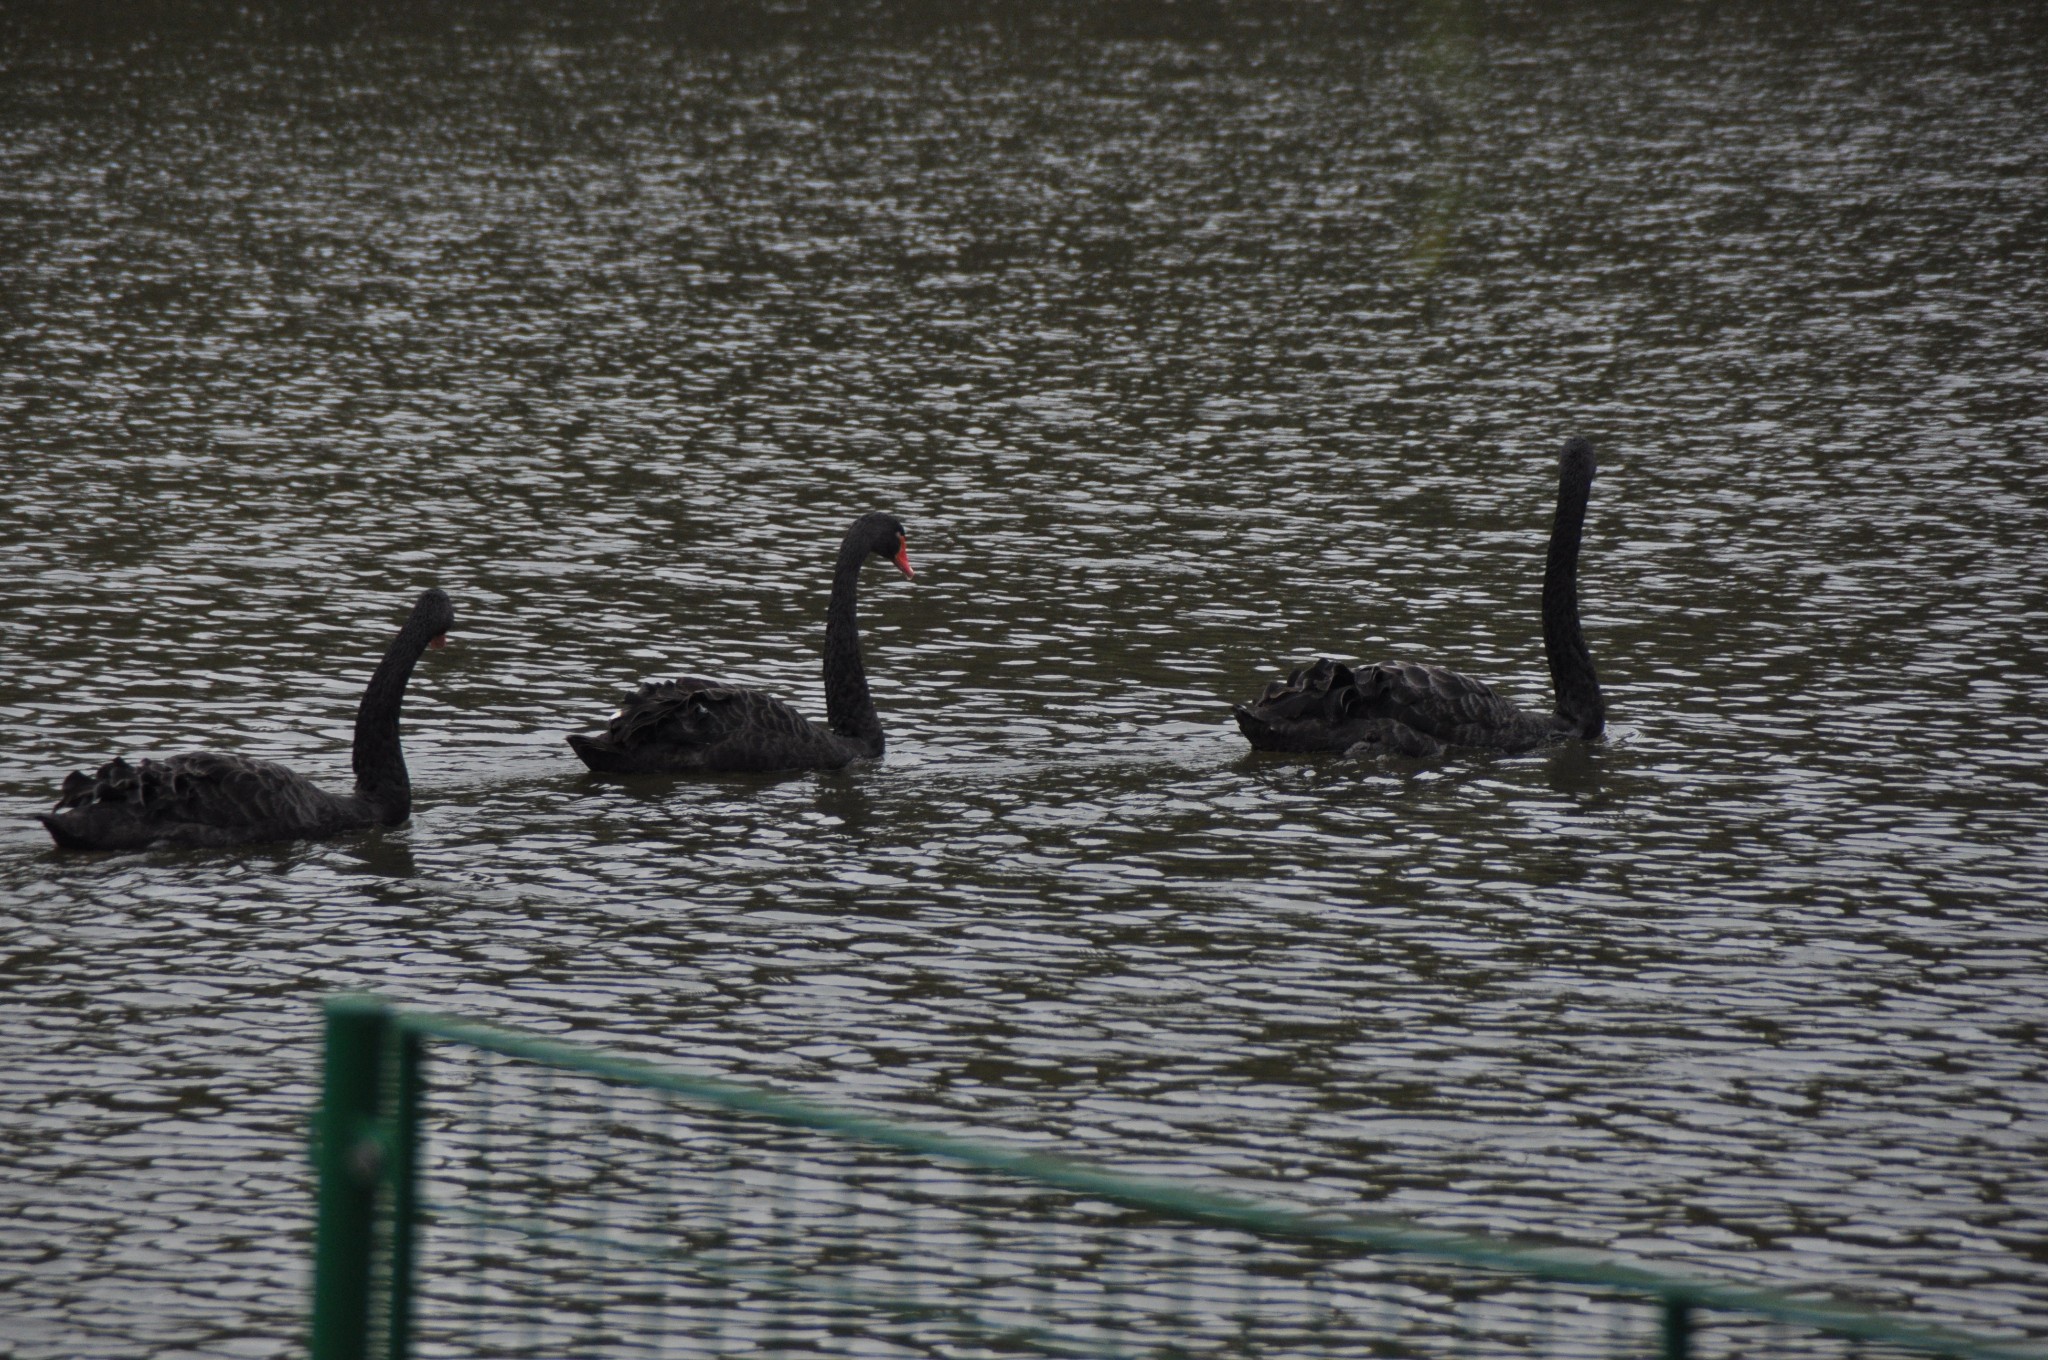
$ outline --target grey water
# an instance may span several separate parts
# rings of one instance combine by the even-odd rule
[[[0,1351],[13,1356],[274,1356],[299,1345],[312,1210],[302,1139],[317,1080],[319,999],[347,988],[547,1029],[875,1110],[1317,1205],[1596,1248],[1704,1274],[1841,1295],[2010,1336],[2048,1335],[2048,21],[2024,9],[1584,6],[1225,15],[1112,33],[1060,9],[1012,26],[724,33],[637,17],[312,32],[16,32],[0,61]],[[1611,721],[1603,744],[1384,764],[1250,756],[1229,707],[1314,656],[1435,660],[1546,703],[1537,599],[1558,445],[1581,432],[1601,449],[1580,585]],[[234,852],[59,855],[34,821],[66,772],[120,755],[231,749],[345,786],[355,697],[413,593],[432,583],[456,599],[454,645],[422,661],[405,712],[416,812],[404,829]],[[617,783],[588,778],[564,745],[637,680],[703,673],[770,688],[819,715],[823,601],[838,533],[869,508],[909,524],[915,583],[874,564],[860,603],[887,758],[835,775]]]

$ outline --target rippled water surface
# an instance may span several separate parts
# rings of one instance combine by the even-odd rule
[[[15,1356],[284,1355],[297,1344],[311,1201],[301,1145],[324,993],[366,987],[1134,1167],[1225,1176],[1301,1201],[1569,1242],[1775,1285],[1817,1284],[1959,1324],[2048,1336],[2048,804],[2048,395],[2048,36],[2038,18],[1842,9],[1824,23],[1592,8],[1482,25],[1465,13],[1118,36],[1051,22],[1009,31],[701,44],[659,26],[150,41],[23,40],[0,61],[0,895],[0,1301]],[[1537,596],[1558,444],[1578,432],[1601,448],[1581,583],[1612,725],[1604,745],[1383,764],[1250,757],[1228,706],[1311,656],[1439,660],[1545,701]],[[235,852],[57,855],[32,821],[72,767],[203,746],[273,758],[341,786],[356,695],[413,593],[431,583],[456,599],[456,645],[423,661],[407,703],[416,815],[403,830]],[[589,779],[564,746],[635,680],[701,672],[770,687],[815,714],[829,559],[846,522],[877,507],[910,524],[916,583],[871,567],[861,605],[887,760],[837,775],[620,783]]]

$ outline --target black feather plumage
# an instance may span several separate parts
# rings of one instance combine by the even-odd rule
[[[1325,659],[1270,685],[1257,701],[1236,707],[1237,724],[1256,750],[1430,755],[1448,745],[1516,751],[1567,738],[1596,739],[1604,729],[1604,701],[1580,625],[1576,586],[1578,557],[1596,461],[1591,443],[1574,437],[1560,455],[1557,509],[1546,563],[1542,616],[1557,709],[1549,714],[1524,709],[1475,678],[1442,667],[1408,662],[1381,662],[1356,669]]]
[[[837,560],[827,619],[824,671],[828,716],[825,726],[814,724],[780,699],[761,692],[696,677],[644,684],[624,698],[603,733],[568,736],[568,743],[591,770],[606,773],[674,773],[763,772],[836,767],[881,756],[886,743],[865,677],[856,614],[859,571],[871,555],[892,561],[909,578],[906,530],[894,516],[874,512],[857,520],[844,537]]]
[[[410,784],[399,741],[398,717],[407,680],[424,649],[453,625],[452,606],[440,590],[423,593],[371,679],[358,709],[352,756],[357,785],[349,795],[332,794],[280,764],[230,754],[197,752],[130,762],[118,757],[93,772],[75,771],[64,779],[54,810],[37,816],[61,848],[115,850],[156,846],[217,847],[276,840],[321,837],[369,825],[403,823],[410,813]]]

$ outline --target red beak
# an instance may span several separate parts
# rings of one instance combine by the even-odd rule
[[[446,634],[436,635],[436,636],[429,640],[428,647],[432,649],[439,649],[444,648],[447,644],[447,638]]]
[[[906,579],[914,579],[914,571],[908,558],[907,549],[907,538],[899,536],[899,544],[897,552],[892,560]]]

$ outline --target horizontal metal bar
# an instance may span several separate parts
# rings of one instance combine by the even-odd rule
[[[1379,1220],[1327,1216],[1148,1178],[1127,1176],[1059,1158],[1017,1151],[810,1103],[777,1092],[484,1022],[426,1012],[399,1010],[393,1018],[403,1030],[545,1065],[662,1091],[705,1105],[966,1165],[1172,1217],[1296,1240],[1340,1244],[1527,1276],[1551,1282],[1618,1290],[1673,1304],[1754,1315],[1847,1337],[1892,1344],[1961,1360],[2048,1360],[2048,1345],[2006,1342],[1908,1320],[1847,1304],[1692,1278],[1631,1265],[1588,1251],[1533,1246]]]

